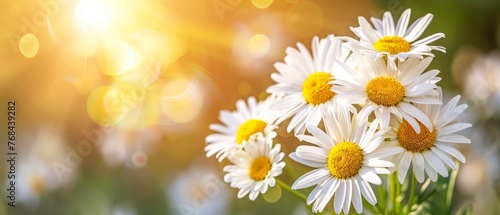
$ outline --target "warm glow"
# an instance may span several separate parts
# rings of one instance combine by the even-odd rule
[[[264,56],[269,52],[270,46],[270,42],[269,38],[265,35],[261,34],[257,34],[253,36],[252,37],[248,43],[248,49],[251,55],[256,58]]]
[[[126,43],[121,41],[114,41],[106,45],[106,51],[102,59],[102,63],[104,68],[104,72],[110,75],[116,76],[117,75],[121,75],[125,73],[131,69],[139,63],[140,58],[136,52],[133,47]]]
[[[192,80],[185,78],[178,78],[168,82],[163,89],[160,99],[160,103],[164,114],[171,120],[177,123],[187,123],[195,119],[199,114],[203,106],[204,97],[203,96],[203,92],[198,85],[196,79]]]
[[[105,30],[108,26],[111,20],[110,9],[104,0],[81,0],[78,5],[76,11],[76,17],[79,24],[82,29],[86,32],[92,32]]]

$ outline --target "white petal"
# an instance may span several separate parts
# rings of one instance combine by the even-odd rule
[[[386,147],[380,150],[377,150],[365,156],[365,159],[379,158],[383,158],[391,156],[404,152],[404,149],[400,147]]]
[[[315,162],[304,159],[301,158],[296,155],[295,152],[292,153],[288,156],[295,161],[304,165],[309,166],[314,168],[318,168],[323,167],[327,164],[323,163]]]
[[[303,145],[299,146],[298,146],[295,152],[296,155],[301,158],[315,162],[326,162],[328,158],[328,152],[319,147],[314,146]]]
[[[434,182],[437,181],[437,172],[430,166],[428,162],[424,159],[425,163],[425,171],[431,180],[432,181]]]
[[[338,214],[341,212],[345,198],[346,192],[346,186],[344,181],[340,181],[340,185],[336,193],[335,192],[334,203],[334,211]]]
[[[415,22],[408,30],[407,35],[405,35],[404,39],[411,43],[412,42],[422,35],[425,30],[430,23],[433,17],[433,15],[431,14],[427,14],[427,15],[416,21]]]
[[[403,36],[405,35],[405,32],[408,26],[410,18],[411,10],[412,9],[406,9],[402,14],[398,21],[396,28],[396,35]]]
[[[456,132],[467,128],[472,127],[472,125],[468,123],[454,123],[456,124],[451,124],[439,129],[437,132],[438,132],[438,136],[440,135],[444,135],[451,134]]]
[[[373,159],[369,159],[364,162],[363,165],[371,167],[394,167],[394,165],[393,163],[389,161]]]
[[[307,124],[306,126],[310,133],[315,137],[325,146],[333,145],[332,140],[327,134],[317,127],[315,125]]]
[[[346,195],[343,206],[343,210],[344,214],[348,214],[349,212],[351,202],[352,198],[352,181],[350,180],[346,180],[346,184],[345,182],[346,188]]]
[[[441,135],[436,138],[436,140],[444,142],[455,143],[471,143],[471,140],[468,138],[464,136],[455,134],[448,134],[446,135]]]
[[[375,195],[371,187],[367,182],[363,180],[358,176],[356,176],[356,179],[358,183],[359,186],[360,184],[360,189],[363,196],[369,203],[373,205],[377,203],[377,200]]]
[[[414,46],[422,45],[426,45],[439,39],[445,37],[445,34],[441,33],[436,33],[434,34],[429,36],[423,39],[417,41],[412,44]]]
[[[322,196],[320,196],[315,205],[316,205],[317,212],[318,211],[322,211],[326,206],[329,201],[333,196],[337,190],[338,188],[342,188],[343,186],[340,181],[334,180],[330,180],[324,187],[325,191]]]
[[[463,154],[455,148],[451,146],[444,144],[436,144],[435,146],[454,157],[458,160],[463,163],[465,163],[465,158]]]
[[[400,161],[400,163],[398,171],[398,177],[400,184],[404,184],[403,183],[406,177],[409,167],[411,163],[412,157],[412,153],[408,152],[405,152],[402,157]]]
[[[352,201],[354,207],[357,213],[361,214],[363,210],[362,203],[360,187],[359,186],[357,180],[352,180]]]
[[[428,150],[423,153],[424,158],[427,160],[429,165],[441,175],[444,177],[448,177],[448,172],[442,161],[439,158],[434,152]]]
[[[424,169],[425,165],[423,156],[419,153],[413,153],[413,157],[412,161],[413,169],[414,174],[418,182],[421,183],[424,181]]]
[[[328,169],[326,168],[320,168],[311,171],[303,175],[296,180],[292,186],[292,189],[301,189],[309,187],[318,184],[323,181],[330,177],[331,175]]]
[[[449,156],[444,152],[440,149],[436,147],[431,147],[431,150],[447,165],[454,170],[458,169],[457,168],[455,163],[451,158],[450,156]]]
[[[368,171],[367,168],[362,168],[359,173],[359,174],[363,180],[367,181],[373,184],[380,185],[382,182],[379,176],[373,172],[372,171]]]

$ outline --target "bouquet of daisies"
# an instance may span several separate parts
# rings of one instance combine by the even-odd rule
[[[217,132],[206,137],[207,145],[205,149],[207,157],[215,156],[220,163],[227,158],[230,164],[224,167],[224,181],[239,189],[238,199],[248,195],[252,201],[276,184],[287,188],[301,198],[314,213],[322,213],[331,199],[334,213],[350,213],[352,206],[357,213],[362,213],[364,208],[379,214],[407,214],[419,210],[431,194],[419,195],[416,190],[417,182],[421,183],[421,192],[425,191],[431,181],[436,182],[439,176],[449,177],[448,167],[455,171],[459,168],[456,161],[465,162],[464,156],[456,149],[454,144],[470,143],[470,139],[455,133],[472,126],[471,124],[458,122],[457,117],[467,108],[466,104],[458,104],[460,96],[456,96],[447,102],[443,102],[443,94],[439,85],[439,71],[426,69],[434,58],[433,51],[446,52],[444,47],[429,44],[445,36],[441,32],[420,39],[433,17],[430,13],[410,24],[410,9],[406,9],[396,24],[390,12],[386,12],[382,19],[370,18],[372,25],[364,17],[359,17],[359,27],[350,28],[360,39],[330,35],[323,39],[313,38],[311,52],[300,42],[296,48],[287,47],[284,62],[275,63],[276,72],[270,76],[277,83],[267,88],[268,98],[260,102],[252,97],[237,101],[235,111],[221,111],[219,118],[222,124],[210,124],[210,129]],[[280,145],[273,140],[277,137],[276,129],[284,120],[288,120],[287,132],[292,132],[301,143],[289,157],[300,164],[308,166],[313,169],[301,176],[290,186],[278,179],[285,167],[284,156]],[[382,186],[384,174],[390,176],[384,181],[390,184],[378,196],[374,191],[374,186]],[[314,187],[307,197],[296,190]],[[377,198],[390,197],[384,204],[377,203]],[[410,187],[409,195],[404,195],[405,187]]]

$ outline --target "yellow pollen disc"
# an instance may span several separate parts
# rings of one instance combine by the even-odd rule
[[[405,94],[405,89],[403,85],[396,79],[390,76],[380,76],[371,80],[366,87],[366,91],[367,95],[370,100],[378,105],[391,106],[397,105],[402,101]]]
[[[420,121],[417,121],[420,127],[420,134],[417,134],[411,125],[404,119],[403,122],[399,129],[397,138],[400,145],[408,151],[415,152],[420,152],[428,150],[433,146],[436,138],[436,132],[434,129],[431,133]]]
[[[357,175],[362,166],[364,159],[363,153],[361,148],[357,144],[350,142],[341,142],[332,148],[329,153],[327,166],[329,169],[331,174],[336,178],[343,179],[347,179],[353,176]]]
[[[34,177],[33,175],[30,181],[31,188],[36,192],[39,193],[41,193],[46,189],[44,181],[38,176],[36,174]]]
[[[248,140],[250,136],[256,133],[263,132],[265,128],[267,125],[267,123],[261,120],[255,119],[250,119],[248,120],[242,124],[240,126],[237,131],[236,136],[236,143],[241,144],[244,140]]]
[[[399,36],[385,36],[377,40],[374,44],[374,49],[380,52],[388,52],[391,54],[397,54],[402,52],[406,52],[410,51],[410,43],[406,41],[406,40]]]
[[[309,104],[318,105],[326,102],[333,98],[335,94],[334,92],[330,90],[332,86],[331,84],[328,84],[328,82],[333,80],[332,75],[328,73],[324,72],[317,72],[308,76],[304,83],[302,87],[302,94],[305,99]]]
[[[264,156],[262,156],[257,158],[256,158],[252,163],[249,169],[249,173],[250,177],[251,178],[256,181],[262,180],[266,177],[268,173],[271,169],[271,162],[268,157]]]

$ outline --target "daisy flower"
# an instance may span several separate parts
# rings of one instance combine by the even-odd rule
[[[299,139],[314,144],[314,146],[306,145],[299,146],[290,156],[293,160],[310,167],[317,168],[297,178],[291,189],[302,189],[316,185],[307,198],[307,205],[313,203],[313,212],[321,212],[333,197],[333,208],[337,214],[342,211],[348,215],[352,203],[357,213],[363,212],[361,195],[372,205],[377,203],[376,197],[369,183],[380,185],[382,179],[376,174],[389,174],[388,166],[393,168],[394,164],[382,158],[403,152],[403,149],[397,146],[389,147],[379,147],[384,139],[383,132],[377,130],[379,124],[376,118],[368,128],[368,120],[356,120],[356,113],[352,119],[349,110],[344,107],[338,107],[334,110],[329,108],[325,116],[324,124],[326,129],[326,133],[314,125],[308,124],[307,129],[313,135],[298,135]]]
[[[435,56],[430,52],[434,50],[446,52],[445,48],[441,46],[429,46],[429,44],[446,36],[442,33],[436,33],[425,38],[418,40],[430,23],[433,17],[433,14],[428,14],[416,20],[413,24],[408,27],[411,13],[411,9],[408,9],[403,12],[396,25],[390,12],[384,13],[382,20],[372,17],[371,20],[375,28],[372,27],[364,17],[358,17],[360,27],[351,27],[351,29],[360,39],[359,41],[353,40],[348,44],[351,48],[360,50],[364,53],[369,53],[369,55],[375,58],[381,56],[387,56],[392,60],[398,59],[402,61],[411,56],[421,58],[424,56]]]
[[[281,147],[278,143],[271,149],[272,139],[266,139],[262,136],[254,136],[244,148],[244,150],[238,150],[232,153],[229,157],[229,159],[234,165],[225,166],[223,170],[228,173],[224,177],[225,182],[230,183],[231,187],[240,189],[237,195],[238,199],[248,195],[251,201],[255,200],[260,193],[265,193],[268,189],[268,187],[274,187],[276,183],[275,177],[280,176],[286,163],[280,161],[284,158],[284,153],[280,151]]]
[[[313,38],[312,45],[312,55],[303,44],[297,43],[298,50],[290,47],[286,49],[287,56],[284,58],[285,62],[279,62],[274,65],[278,73],[272,73],[271,78],[277,83],[271,86],[267,89],[267,93],[285,95],[282,99],[277,101],[273,108],[279,110],[284,110],[282,116],[277,120],[280,122],[293,116],[287,128],[288,133],[293,129],[295,134],[303,134],[306,129],[306,123],[310,123],[314,125],[318,125],[322,118],[322,113],[321,109],[325,106],[330,106],[337,101],[335,93],[331,91],[331,86],[328,82],[335,78],[335,71],[342,69],[333,59],[350,64],[352,64],[352,60],[348,59],[350,51],[341,45],[342,41],[332,35],[327,36],[329,37],[319,40],[317,36]]]
[[[249,97],[246,104],[243,100],[237,100],[236,105],[237,111],[230,111],[224,110],[220,112],[219,119],[224,124],[212,124],[208,127],[217,133],[206,136],[206,141],[208,145],[205,148],[206,156],[210,157],[215,154],[219,161],[219,162],[226,158],[232,152],[245,146],[249,138],[254,135],[262,135],[267,138],[274,138],[278,134],[273,130],[277,127],[274,123],[278,115],[276,111],[272,111],[269,107],[277,97],[273,96],[269,96],[265,101],[257,102],[254,97]]]
[[[398,180],[403,183],[411,163],[412,165],[414,174],[418,182],[424,182],[424,171],[432,181],[437,181],[437,173],[444,177],[448,177],[448,172],[446,166],[456,170],[456,165],[452,158],[456,159],[463,163],[465,162],[465,157],[451,144],[458,143],[472,143],[467,137],[453,133],[473,126],[468,123],[452,123],[467,107],[466,103],[456,106],[461,96],[456,96],[445,105],[415,105],[430,118],[433,125],[433,129],[429,129],[423,126],[422,123],[418,122],[421,132],[417,133],[409,124],[406,120],[398,118],[392,121],[392,128],[386,134],[391,140],[389,145],[399,145],[404,149],[404,153],[395,156],[393,160],[398,171]],[[442,100],[442,93],[440,87],[438,90],[439,94],[437,98]]]
[[[217,169],[213,168],[208,165],[201,165],[198,163],[194,163],[189,170],[182,172],[172,181],[165,184],[164,189],[169,205],[174,206],[170,208],[167,214],[179,214],[216,215],[227,214],[231,198],[229,191],[229,186],[221,180]]]
[[[437,70],[433,70],[423,73],[433,58],[429,57],[424,59],[410,58],[403,62],[396,64],[387,63],[383,58],[379,58],[373,59],[365,55],[355,54],[360,67],[356,70],[344,65],[345,70],[338,71],[347,73],[330,83],[334,84],[332,91],[339,94],[339,98],[345,98],[350,104],[365,104],[365,106],[361,109],[359,119],[366,119],[373,111],[380,120],[382,130],[387,129],[389,125],[391,113],[405,119],[419,134],[420,130],[418,120],[429,129],[432,130],[432,124],[429,118],[420,110],[412,104],[443,104],[440,100],[434,98],[426,97],[426,95],[438,95],[436,83],[441,79],[435,76],[440,72]]]

